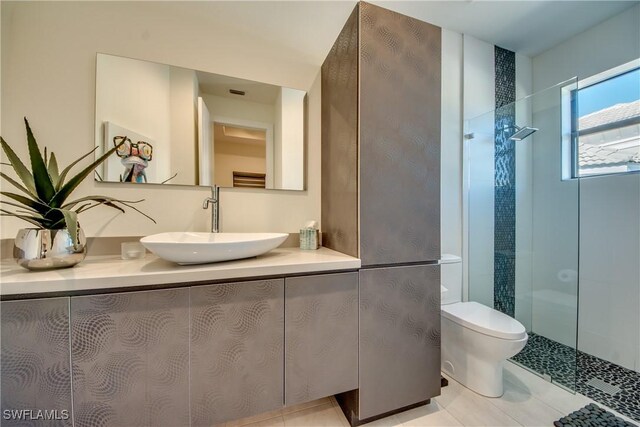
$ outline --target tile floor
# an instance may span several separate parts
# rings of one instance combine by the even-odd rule
[[[537,334],[530,332],[527,344],[523,350],[512,358],[517,362],[536,371],[549,374],[555,381],[621,413],[630,417],[640,420],[640,373],[630,370],[618,365],[564,345]],[[592,380],[600,381],[600,384],[614,386],[614,391],[608,392],[593,386]]]
[[[442,394],[434,399],[428,405],[372,422],[365,425],[370,427],[427,426],[552,426],[554,421],[594,401],[578,394],[574,395],[548,382],[518,366],[508,362],[505,368],[505,394],[500,398],[487,398],[470,391],[449,378],[449,386],[442,389]],[[331,397],[228,423],[224,427],[348,427],[349,425],[333,397]],[[633,420],[611,411],[617,416],[636,424]]]

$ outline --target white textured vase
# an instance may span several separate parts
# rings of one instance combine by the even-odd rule
[[[86,257],[86,239],[82,230],[78,229],[78,238],[75,245],[69,232],[66,228],[53,230],[43,229],[28,228],[19,230],[14,242],[13,255],[19,265],[30,270],[44,270],[71,267],[81,262]]]

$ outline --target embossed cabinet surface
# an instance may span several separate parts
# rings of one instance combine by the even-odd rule
[[[363,266],[385,264],[430,261],[440,258],[440,121],[441,99],[441,28],[361,1],[360,36],[360,191],[360,256]]]
[[[285,279],[285,402],[287,406],[305,402],[355,389],[358,385],[358,272],[331,274],[289,278]]]
[[[1,303],[1,400],[2,418],[0,422],[3,426],[72,426],[71,409],[71,382],[69,356],[69,298],[52,298],[39,300],[5,301]],[[55,419],[42,420],[9,419],[4,418],[5,410],[32,410],[34,418],[38,416],[38,411],[48,411]]]
[[[358,197],[357,192],[358,172],[357,167],[358,111],[358,14],[357,8],[351,15],[327,57],[322,67],[322,152],[321,158],[322,180],[321,184],[323,245],[354,257],[358,257]]]
[[[440,390],[440,268],[437,264],[360,270],[360,360],[359,364],[360,380],[359,397],[360,401],[359,418],[364,419],[426,400],[438,395]]]
[[[361,258],[363,266],[371,266],[434,261],[440,257],[441,39],[441,28],[364,2],[359,2],[337,39],[322,67],[322,221],[325,246]]]
[[[71,330],[75,426],[167,426],[176,427],[189,425],[189,322],[189,288],[109,294],[83,297],[72,297],[71,302]]]
[[[284,279],[266,280],[195,287],[191,288],[191,412],[192,426],[208,426],[281,408],[283,404],[284,324]]]

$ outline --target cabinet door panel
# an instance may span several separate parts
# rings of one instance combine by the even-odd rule
[[[152,291],[109,294],[71,298],[72,349],[75,425],[80,426],[112,425],[123,426],[185,426],[189,424],[189,367],[188,363],[189,333],[189,289],[184,288]]]
[[[360,397],[359,419],[364,419],[426,400],[440,394],[440,267],[436,265],[421,265],[360,270],[360,355],[359,364]]]
[[[192,426],[208,426],[281,408],[283,404],[284,326],[284,279],[191,287],[191,408]]]
[[[286,278],[285,345],[285,405],[301,403],[358,388],[358,272]]]
[[[42,420],[28,421],[16,419],[2,419],[2,426],[25,425],[72,426],[71,381],[69,357],[70,348],[69,335],[69,298],[52,298],[39,300],[5,301],[1,303],[1,406],[3,417],[6,410],[33,410],[33,416],[37,416],[37,411],[55,411],[58,420]]]
[[[360,171],[359,189],[360,205],[360,256],[363,266],[386,264],[431,261],[440,258],[440,188],[441,28],[364,2],[360,6],[360,121],[359,161]]]

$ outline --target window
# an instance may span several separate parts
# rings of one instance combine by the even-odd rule
[[[574,178],[587,176],[622,173],[640,171],[640,69],[634,60],[633,67],[623,66],[626,70],[621,71],[619,68],[580,82],[579,89],[573,90],[571,96],[572,174]]]

